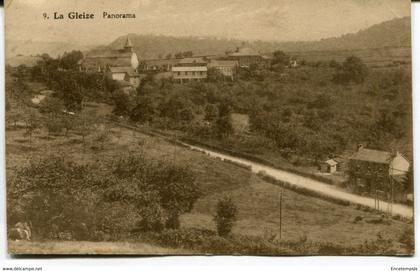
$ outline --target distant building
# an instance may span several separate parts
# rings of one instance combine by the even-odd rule
[[[321,172],[328,173],[335,173],[337,171],[337,167],[338,163],[336,161],[332,159],[329,159],[325,161],[321,164]]]
[[[395,182],[405,176],[409,170],[410,163],[403,155],[398,152],[391,154],[390,152],[368,149],[360,146],[355,154],[350,157],[349,166],[350,182],[357,193],[366,193],[371,195],[375,195],[379,192],[389,198],[391,193],[398,194],[405,193],[404,188],[402,187],[396,187],[402,182]]]
[[[232,60],[217,60],[211,59],[208,65],[209,70],[210,68],[214,68],[216,69],[222,74],[226,77],[230,78],[232,81],[234,78],[234,76],[239,65],[238,61]]]
[[[82,71],[91,72],[105,72],[110,67],[120,67],[131,68],[137,72],[139,62],[138,58],[136,54],[133,50],[132,44],[129,38],[127,38],[123,48],[119,50],[113,50],[96,53],[90,53],[82,60],[80,68]]]
[[[139,66],[139,70],[142,72],[166,72],[171,71],[173,66],[177,65],[181,59],[178,59],[172,58],[170,59],[154,59],[144,60],[140,62]]]
[[[176,65],[172,67],[172,76],[174,80],[181,83],[185,82],[194,81],[199,81],[207,78],[207,63],[204,59],[195,57],[185,58],[179,61]]]
[[[239,48],[239,46],[233,53],[229,53],[227,57],[229,60],[233,60],[238,61],[240,67],[245,68],[249,67],[253,64],[255,64],[260,65],[265,63],[265,61],[262,55],[251,48],[247,47],[243,47]]]
[[[132,87],[137,88],[140,83],[140,76],[133,68],[129,67],[108,67],[106,74],[113,80],[120,81],[127,81]]]

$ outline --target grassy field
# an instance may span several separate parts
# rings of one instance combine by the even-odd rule
[[[204,195],[196,203],[191,213],[185,214],[181,217],[181,227],[186,228],[215,229],[213,218],[217,201],[224,196],[230,196],[238,206],[239,216],[233,232],[237,234],[257,236],[264,238],[276,235],[279,231],[279,187],[269,184],[247,170],[169,143],[162,139],[133,132],[124,128],[110,127],[112,137],[103,150],[95,151],[90,148],[94,143],[95,131],[88,138],[84,149],[80,136],[73,134],[67,136],[47,136],[47,132],[41,128],[33,138],[31,145],[24,135],[24,130],[8,130],[6,134],[7,176],[14,174],[16,168],[20,167],[32,159],[61,154],[81,163],[93,161],[99,157],[112,160],[116,155],[131,152],[141,152],[150,159],[167,160],[177,164],[188,166],[195,174]],[[315,242],[320,241],[355,246],[381,238],[393,240],[392,247],[402,255],[410,252],[398,241],[403,232],[412,228],[412,224],[386,218],[377,219],[381,215],[358,210],[353,207],[345,207],[314,198],[301,195],[285,189],[283,198],[282,239],[292,241],[304,239]],[[128,243],[115,243],[109,249],[109,244],[82,242],[70,242],[68,247],[55,242],[39,243],[19,243],[11,242],[9,250],[21,253],[28,253],[40,247],[44,251],[79,253],[137,253],[171,253],[171,251],[146,245],[135,245]],[[101,114],[105,115],[108,111],[101,106]],[[89,109],[95,112],[95,106]],[[104,127],[98,126],[96,131]]]

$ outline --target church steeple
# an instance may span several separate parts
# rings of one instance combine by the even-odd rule
[[[133,50],[133,46],[130,39],[129,38],[128,36],[127,38],[124,46],[124,50],[127,51],[128,51],[132,52]]]

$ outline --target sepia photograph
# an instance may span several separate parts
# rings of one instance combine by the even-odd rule
[[[5,22],[5,148],[7,222],[7,250],[10,255],[236,255],[257,256],[411,256],[415,254],[414,209],[411,4],[409,0],[125,0],[6,0],[4,4]]]

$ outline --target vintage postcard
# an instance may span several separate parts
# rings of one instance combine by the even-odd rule
[[[8,253],[13,254],[264,255],[414,255],[414,245],[411,44],[410,0],[215,0],[127,0],[7,0],[5,4],[6,48],[6,149]]]

